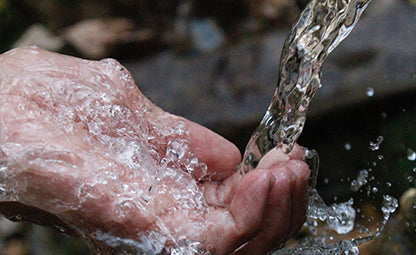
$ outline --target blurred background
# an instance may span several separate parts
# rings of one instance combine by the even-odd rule
[[[154,102],[165,110],[185,117],[213,129],[238,145],[241,152],[263,115],[272,97],[277,79],[280,54],[284,41],[297,17],[308,1],[302,0],[93,0],[86,1],[40,0],[0,0],[0,54],[14,47],[36,45],[49,50],[89,59],[116,58],[131,72],[139,88]],[[416,254],[416,128],[416,0],[378,0],[371,2],[360,21],[349,37],[330,55],[323,69],[322,87],[310,105],[307,123],[299,143],[318,152],[321,160],[318,182],[318,191],[327,203],[346,201],[353,196],[356,206],[375,219],[382,217],[379,210],[383,195],[387,194],[400,199],[400,208],[391,219],[382,235],[368,245],[361,247],[361,254]],[[57,231],[28,223],[15,223],[0,217],[0,254],[87,254],[87,247],[76,238],[69,237]],[[355,188],[353,183],[362,174],[367,175],[361,188]]]

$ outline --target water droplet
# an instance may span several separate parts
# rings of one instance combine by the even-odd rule
[[[390,214],[394,212],[398,207],[399,206],[398,201],[397,199],[393,197],[388,195],[384,195],[383,198],[383,202],[382,211],[385,215],[385,216]]]
[[[368,172],[368,170],[364,169],[358,173],[358,175],[356,179],[352,181],[350,186],[351,190],[355,192],[357,191],[363,186],[368,183],[368,181],[367,179],[369,175]]]
[[[379,155],[376,157],[380,160],[381,160],[385,157],[383,155]]]
[[[371,142],[371,141],[369,142],[370,146],[370,149],[373,151],[379,150],[381,144],[384,140],[383,136],[378,136],[376,142]]]
[[[368,94],[366,95],[370,97],[374,96],[374,94],[375,90],[371,87],[367,88],[366,94]]]
[[[377,193],[378,192],[378,188],[377,187],[373,187],[372,190],[373,193]]]
[[[412,176],[408,176],[407,179],[411,184],[413,182],[415,178]]]
[[[326,184],[330,183],[329,182],[328,178],[324,178],[324,183]]]
[[[183,158],[187,149],[187,145],[185,140],[179,141],[175,140],[168,142],[168,146],[166,151],[166,155],[172,157],[172,156],[177,159],[180,160]]]
[[[392,186],[391,182],[386,182],[386,184],[389,188],[390,187]]]
[[[416,159],[416,152],[409,148],[407,152],[407,159],[411,161],[415,161]]]
[[[351,150],[351,145],[348,141],[347,144],[346,142],[344,146],[345,150]]]

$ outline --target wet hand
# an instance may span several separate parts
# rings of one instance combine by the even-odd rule
[[[261,161],[256,169],[243,176],[235,169],[241,159],[238,149],[224,138],[193,122],[164,112],[141,94],[129,73],[114,60],[88,61],[52,53],[36,48],[25,48],[0,55],[0,189],[1,211],[10,217],[18,213],[25,219],[39,223],[61,225],[73,230],[102,254],[125,251],[155,253],[175,250],[204,250],[219,254],[231,253],[237,249],[239,254],[263,254],[288,239],[303,223],[307,199],[306,194],[309,171],[304,161],[302,149],[297,146],[289,156],[274,149]]]

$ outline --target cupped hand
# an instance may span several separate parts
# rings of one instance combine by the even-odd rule
[[[70,229],[91,245],[96,253],[104,254],[123,253],[153,254],[185,251],[197,253],[230,254],[263,254],[285,242],[303,224],[307,200],[308,168],[303,161],[303,150],[298,146],[288,155],[276,150],[269,152],[260,162],[257,168],[242,176],[236,168],[241,159],[238,149],[224,138],[193,122],[165,112],[150,102],[137,88],[130,74],[115,60],[88,61],[45,51],[35,47],[12,50],[0,56],[0,211],[10,217],[20,213],[24,219],[44,224],[61,225]]]

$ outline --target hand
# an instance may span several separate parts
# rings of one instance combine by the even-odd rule
[[[244,175],[235,170],[241,159],[237,148],[219,135],[193,122],[164,112],[141,94],[129,73],[116,60],[89,61],[48,52],[34,47],[10,51],[0,56],[0,202],[0,211],[9,217],[19,214],[23,219],[45,224],[64,226],[92,244],[99,253],[152,253],[191,250],[203,250],[218,254],[228,254],[238,249],[238,254],[262,254],[285,242],[303,224],[307,200],[308,167],[303,161],[303,150],[298,146],[288,155],[274,149],[262,159],[256,169]]]

